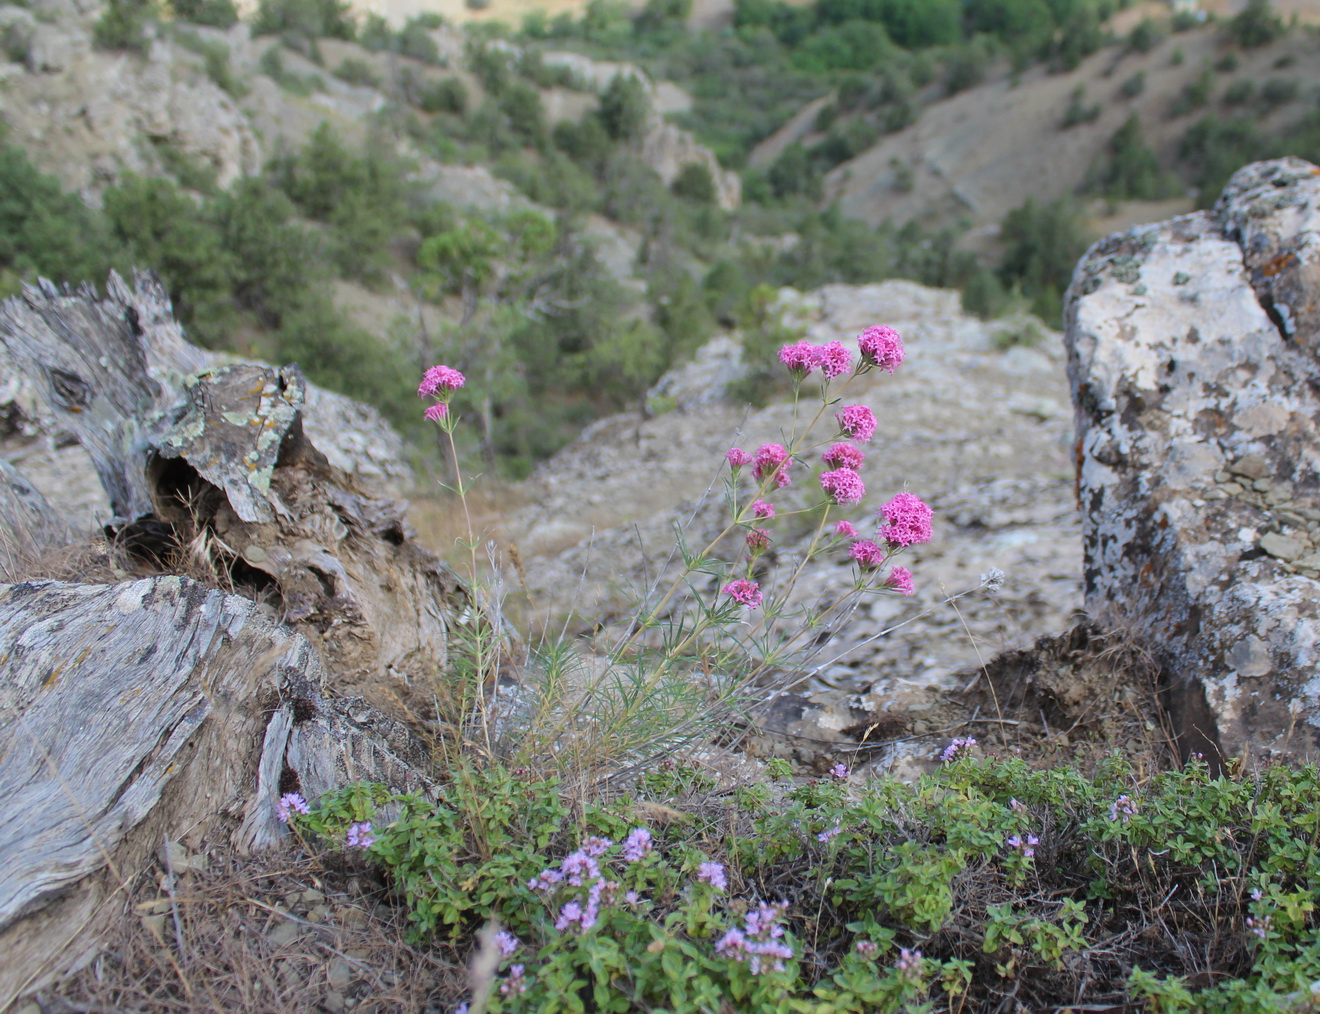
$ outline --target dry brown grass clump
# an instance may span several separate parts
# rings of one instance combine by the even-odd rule
[[[293,848],[248,858],[212,852],[204,870],[181,874],[170,890],[167,877],[144,876],[122,903],[122,918],[101,953],[82,971],[16,1007],[20,1011],[45,1014],[204,1012],[251,1012],[255,1014],[307,1014],[311,1012],[437,1012],[450,1010],[468,991],[463,968],[446,948],[419,949],[405,940],[405,916],[390,900],[376,870],[336,854],[310,855]]]

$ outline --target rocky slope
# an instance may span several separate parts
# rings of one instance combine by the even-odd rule
[[[906,486],[935,506],[936,540],[911,552],[907,564],[917,577],[914,598],[867,599],[846,625],[834,631],[806,686],[844,688],[880,703],[922,692],[1001,650],[1029,643],[1039,632],[1065,629],[1081,602],[1080,534],[1073,496],[1072,430],[1060,335],[1041,329],[1037,347],[998,348],[1005,327],[962,315],[957,294],[901,281],[861,287],[831,286],[806,294],[784,289],[778,302],[786,320],[801,326],[811,340],[849,339],[871,323],[884,322],[901,329],[909,356],[895,376],[869,374],[847,397],[873,406],[882,423],[863,473],[870,495],[864,505],[839,515],[873,531],[873,509]],[[792,424],[792,405],[782,402],[750,412],[718,395],[722,379],[736,372],[736,351],[726,340],[709,347],[679,387],[680,408],[649,418],[626,414],[602,420],[538,471],[521,492],[529,503],[508,526],[524,558],[536,618],[554,629],[571,609],[570,629],[616,628],[629,614],[628,584],[641,589],[658,578],[673,547],[673,524],[682,524],[690,544],[700,545],[723,526],[722,483],[716,473],[727,448],[779,441]],[[840,549],[808,568],[800,586],[803,598],[834,594],[850,585],[851,564]],[[992,567],[1009,576],[1002,591],[945,603],[947,596],[975,587]],[[799,546],[784,546],[779,556],[784,567]]]

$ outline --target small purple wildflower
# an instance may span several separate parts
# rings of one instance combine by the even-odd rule
[[[636,890],[629,890],[625,893],[624,898],[625,902],[631,905],[639,905],[642,899]]]
[[[742,929],[730,929],[716,944],[715,953],[747,964],[749,971],[754,975],[785,970],[784,962],[794,956],[792,948],[783,940],[784,930],[781,920],[787,908],[787,902],[780,902],[772,905],[762,901],[757,909],[748,912]]]
[[[750,508],[754,517],[758,519],[773,519],[776,515],[776,510],[774,505],[762,499],[757,499],[752,503]]]
[[[768,530],[761,528],[754,528],[746,534],[746,543],[750,551],[754,553],[758,553],[763,551],[768,548],[772,541]]]
[[[368,849],[376,842],[372,832],[371,822],[359,822],[351,825],[347,834],[346,843],[347,847],[354,848]]]
[[[735,447],[728,450],[725,456],[728,463],[732,468],[737,469],[750,464],[754,461],[753,457],[745,451]]]
[[[832,777],[839,780],[846,780],[850,774],[849,768],[840,761],[832,767],[829,772]]]
[[[1024,840],[1018,833],[1008,837],[1005,844],[1010,848],[1016,850],[1025,858],[1033,858],[1035,853],[1034,847],[1040,843],[1037,836],[1029,833]]]
[[[956,760],[963,752],[969,752],[977,743],[976,739],[972,737],[956,738],[941,752],[941,760],[946,763]]]
[[[821,832],[816,835],[818,841],[824,843],[828,842],[841,833],[842,827],[836,822],[832,827]]]
[[[459,1004],[455,1009],[454,1014],[469,1014],[469,1005],[465,1002]]]
[[[562,932],[571,926],[582,922],[584,914],[581,904],[576,901],[570,901],[561,908],[560,915],[555,924],[555,929]]]
[[[613,845],[612,841],[595,836],[591,836],[583,843],[582,850],[588,857],[595,858],[599,858]]]
[[[874,955],[878,950],[878,945],[870,940],[859,940],[855,945],[855,950],[859,955],[866,956]]]
[[[1009,804],[1010,809],[1019,813],[1026,811],[1026,806],[1015,798],[1011,798]]]
[[[639,862],[653,847],[652,836],[648,829],[640,826],[631,831],[625,840],[623,848],[623,858],[629,863]]]
[[[505,930],[501,930],[495,936],[496,942],[500,949],[502,955],[506,957],[513,955],[521,946],[521,942],[517,936]]]
[[[527,985],[525,979],[525,966],[521,964],[511,965],[508,978],[500,987],[500,995],[520,995],[525,992]]]
[[[708,884],[718,891],[724,891],[728,888],[724,864],[717,862],[709,861],[701,863],[698,870],[697,879]]]
[[[281,796],[276,808],[276,818],[283,823],[288,823],[292,812],[296,812],[305,815],[310,813],[310,808],[304,798],[299,793],[287,793]]]
[[[1251,889],[1250,895],[1251,899],[1258,902],[1261,901],[1263,896],[1262,891],[1259,887]]]
[[[527,883],[528,888],[532,890],[548,891],[552,889],[565,878],[561,871],[547,868]]]
[[[1136,805],[1127,794],[1119,796],[1111,805],[1110,812],[1110,821],[1117,821],[1121,818],[1125,824],[1137,813]]]
[[[1272,917],[1268,916],[1263,916],[1256,918],[1250,917],[1246,919],[1246,926],[1251,933],[1263,941],[1266,938],[1272,926]]]
[[[902,976],[912,979],[919,979],[921,975],[923,957],[920,950],[910,950],[903,948],[896,963],[896,968]]]

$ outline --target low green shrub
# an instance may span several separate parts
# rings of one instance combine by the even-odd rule
[[[1193,1012],[1279,1012],[1320,978],[1320,815],[1315,806],[1320,780],[1315,767],[1212,774],[1200,759],[1138,785],[1125,761],[1112,756],[1091,777],[1070,769],[1034,770],[1018,758],[977,756],[975,741],[954,740],[939,771],[910,785],[886,779],[860,781],[840,763],[823,779],[745,787],[722,799],[693,788],[694,770],[672,762],[655,767],[630,796],[571,804],[560,782],[499,766],[458,768],[434,801],[358,785],[327,796],[307,815],[292,814],[295,829],[343,845],[349,832],[392,879],[409,914],[414,934],[466,950],[483,924],[498,924],[502,977],[487,986],[490,1011],[699,1011],[732,1003],[734,1010],[819,1012],[988,1009],[1010,995],[1025,1010],[1061,1009],[1082,1004]],[[636,814],[665,813],[663,823]]]

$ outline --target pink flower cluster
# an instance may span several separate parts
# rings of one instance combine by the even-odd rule
[[[424,398],[436,398],[436,402],[426,408],[423,415],[426,420],[441,423],[449,416],[448,401],[454,392],[465,384],[464,375],[456,369],[443,365],[436,365],[426,370],[418,389],[418,396]]]
[[[878,325],[866,328],[858,337],[858,343],[863,361],[868,366],[887,370],[892,375],[897,367],[904,360],[904,346],[899,332],[892,327]]]
[[[844,407],[836,416],[836,420],[842,433],[858,441],[865,442],[870,440],[875,434],[878,424],[876,419],[871,409],[863,405],[850,405]]]
[[[746,543],[750,551],[754,553],[759,553],[768,548],[771,542],[770,534],[766,529],[760,528],[755,528],[747,533],[746,539]]]
[[[648,829],[641,826],[631,831],[624,842],[622,855],[626,862],[634,863],[639,861],[652,851],[653,845],[652,836]]]
[[[754,580],[740,579],[731,582],[723,587],[722,591],[736,602],[750,609],[758,608],[762,604],[763,598],[758,584]]]
[[[852,354],[841,341],[832,341],[819,347],[805,340],[782,347],[779,353],[780,362],[801,380],[818,368],[827,379],[832,379],[849,372],[853,369]]]
[[[840,520],[835,525],[834,531],[836,536],[842,538],[855,538],[858,534],[855,526],[845,520]]]
[[[969,753],[977,743],[976,739],[972,737],[963,738],[959,737],[953,740],[941,753],[941,760],[946,763],[952,762],[964,753]]]
[[[547,868],[527,883],[530,890],[550,892],[562,884],[578,888],[586,888],[585,901],[576,899],[568,901],[562,906],[554,927],[561,932],[573,927],[585,931],[594,927],[598,920],[601,904],[607,901],[620,885],[605,878],[598,861],[614,844],[610,840],[592,836],[587,839],[578,850],[564,858],[557,869]]]
[[[860,503],[865,495],[865,486],[859,474],[851,468],[839,468],[821,473],[820,480],[822,489],[835,505],[846,505]]]
[[[726,453],[726,460],[732,468],[737,469],[752,463],[754,459],[751,455],[737,447],[729,449]]]
[[[791,484],[791,478],[788,473],[788,469],[791,464],[791,457],[785,446],[775,443],[767,443],[759,448],[755,457],[754,478],[759,482],[764,482],[772,476],[777,489]]]
[[[909,493],[899,493],[879,509],[879,514],[885,521],[878,534],[893,548],[905,547],[930,542],[933,536],[931,521],[933,510],[918,497]]]
[[[1119,796],[1110,806],[1110,820],[1117,821],[1121,818],[1125,824],[1137,813],[1137,806],[1127,794]]]
[[[762,499],[757,499],[751,504],[750,508],[754,517],[758,519],[773,519],[776,515],[776,511],[775,506]]]
[[[885,581],[885,587],[889,588],[900,593],[905,597],[911,597],[915,591],[912,573],[906,568],[901,566],[894,566]]]
[[[859,469],[864,461],[864,453],[853,444],[845,442],[836,442],[822,454],[822,462],[831,468],[842,468]]]
[[[911,950],[902,947],[895,967],[902,976],[912,979],[920,979],[922,971],[923,956],[921,950]]]
[[[749,971],[754,975],[785,970],[784,962],[794,957],[793,949],[784,939],[784,928],[781,921],[787,907],[787,902],[771,904],[762,901],[757,909],[747,912],[742,929],[735,928],[728,930],[715,946],[716,953],[747,964]]]
[[[884,552],[877,544],[869,540],[859,539],[850,546],[850,555],[862,570],[874,570],[880,567],[886,558]]]

